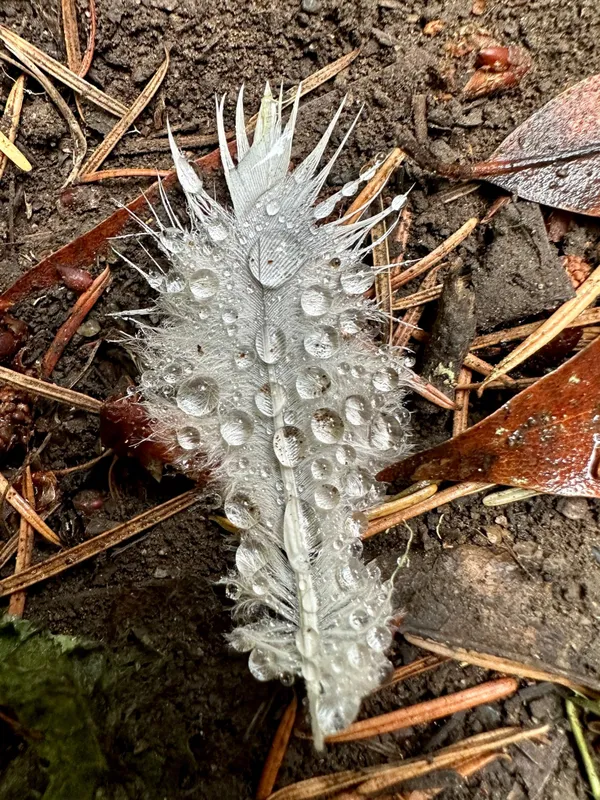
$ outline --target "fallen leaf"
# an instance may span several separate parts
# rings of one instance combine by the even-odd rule
[[[378,480],[389,481],[451,480],[456,481],[483,481],[561,495],[600,497],[600,477],[597,472],[600,441],[600,398],[597,391],[600,381],[600,338],[596,340],[557,370],[544,377],[509,401],[493,414],[455,438],[385,469],[378,476]]]

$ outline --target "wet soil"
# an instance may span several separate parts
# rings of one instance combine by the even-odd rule
[[[485,14],[473,15],[471,0],[428,2],[421,0],[304,0],[204,3],[192,0],[98,0],[98,36],[90,80],[129,105],[163,59],[163,44],[171,47],[171,66],[159,97],[115,151],[107,165],[169,168],[169,157],[157,135],[166,113],[178,133],[213,134],[214,95],[229,92],[227,109],[232,123],[234,91],[245,82],[248,110],[255,107],[265,80],[286,88],[355,47],[363,48],[351,68],[307,97],[301,112],[293,155],[306,153],[345,94],[349,97],[340,130],[364,103],[361,121],[331,179],[332,188],[344,184],[366,161],[394,146],[397,125],[410,125],[414,95],[427,95],[427,136],[437,156],[446,160],[484,159],[520,122],[563,89],[600,70],[600,10],[595,0],[488,0]],[[28,592],[27,616],[55,632],[90,637],[117,651],[139,642],[161,656],[162,669],[142,676],[132,706],[145,733],[139,748],[154,748],[166,764],[144,798],[251,798],[290,689],[253,681],[242,657],[229,651],[223,636],[231,627],[226,598],[215,583],[231,564],[234,544],[210,518],[211,508],[200,506],[177,515],[141,537]],[[486,508],[477,495],[411,521],[414,538],[410,563],[398,581],[398,607],[406,609],[406,628],[463,646],[534,662],[592,679],[599,667],[600,568],[596,546],[600,504],[541,496],[500,509]],[[418,754],[503,724],[554,723],[549,743],[515,748],[512,760],[500,760],[464,784],[449,780],[440,798],[547,800],[587,796],[564,718],[562,689],[524,682],[516,697],[432,724],[316,754],[308,741],[294,737],[279,777],[282,784],[318,774]],[[0,187],[0,272],[3,289],[43,256],[92,227],[147,184],[128,181],[61,189],[70,170],[71,142],[64,122],[36,84],[29,82],[18,142],[35,167],[27,176],[9,170]],[[599,228],[592,219],[574,216],[561,244],[548,244],[535,210],[520,202],[490,228],[478,229],[451,259],[474,289],[478,333],[516,320],[531,321],[570,292],[557,266],[561,253],[577,254],[597,265]],[[103,399],[136,378],[135,365],[115,339],[122,324],[109,314],[146,305],[150,294],[141,277],[113,258],[113,283],[88,318],[94,323],[73,339],[55,371],[54,380]],[[159,484],[133,462],[119,461],[113,475],[120,497],[108,498],[107,460],[90,471],[74,473],[60,480],[61,503],[49,521],[68,545],[76,543],[178,493],[188,484],[169,473]],[[485,186],[450,203],[442,203],[448,184],[408,162],[387,194],[415,184],[409,200],[413,218],[406,258],[423,256],[473,215],[483,215],[498,191]],[[519,86],[498,95],[468,102],[460,92],[473,70],[474,52],[455,58],[452,48],[483,28],[502,45],[521,45],[529,50],[534,66]],[[32,450],[51,434],[40,456],[44,469],[59,469],[82,463],[101,450],[95,417],[39,401]],[[365,705],[364,714],[378,713],[482,682],[490,673],[453,663],[376,695]],[[64,59],[58,3],[3,0],[0,20],[59,59]],[[44,353],[76,297],[60,285],[13,311],[31,327],[23,361],[33,365]],[[450,415],[413,400],[414,444],[420,450],[450,436]],[[373,538],[366,551],[389,567],[406,546],[406,528]],[[97,146],[112,120],[86,106],[89,149]],[[85,517],[72,502],[83,489],[104,493],[103,508]],[[473,404],[472,423],[506,400],[506,393],[492,392]],[[393,657],[400,665],[419,653],[398,635]],[[10,67],[0,80],[1,96],[7,97],[14,72]],[[428,22],[440,19],[445,24],[434,37],[423,32]],[[25,453],[16,449],[4,466],[17,468]],[[433,328],[435,303],[421,321],[426,330]],[[89,368],[85,365],[97,339],[103,339]]]

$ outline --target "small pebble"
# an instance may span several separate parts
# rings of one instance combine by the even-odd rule
[[[167,569],[161,567],[157,567],[152,576],[158,579],[164,579],[170,576]]]
[[[307,13],[312,14],[317,14],[321,9],[321,3],[317,0],[302,0],[302,10]]]
[[[496,517],[495,516],[494,522],[498,525],[502,526],[503,527],[508,527],[508,520],[506,516],[504,515],[500,515]]]
[[[95,319],[86,320],[78,329],[77,332],[81,336],[90,338],[97,335],[101,331],[101,326],[99,322]]]
[[[557,509],[565,518],[572,520],[579,520],[584,518],[588,512],[588,502],[586,498],[582,497],[567,497],[562,499],[558,502]]]
[[[501,543],[505,532],[502,527],[498,524],[492,524],[484,527],[485,532],[488,539],[491,544],[496,545]]]

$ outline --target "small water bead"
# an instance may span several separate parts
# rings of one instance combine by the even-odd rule
[[[265,595],[269,589],[269,585],[268,581],[266,577],[261,575],[257,575],[252,581],[251,588],[254,594],[260,597]]]
[[[243,537],[239,546],[236,551],[235,557],[236,567],[240,575],[247,578],[254,576],[257,571],[264,567],[267,557],[263,546],[253,534],[248,534]]]
[[[360,333],[365,328],[365,319],[364,315],[360,310],[348,309],[340,314],[338,322],[340,332],[345,336],[354,336]]]
[[[348,561],[338,572],[338,582],[342,589],[354,588],[361,580],[361,563],[356,558],[350,557]]]
[[[353,295],[360,295],[370,289],[374,282],[375,278],[375,273],[371,267],[362,263],[353,266],[342,272],[340,279],[343,290],[348,294]]]
[[[238,370],[245,370],[251,367],[254,363],[256,359],[256,354],[254,349],[249,347],[240,347],[234,354],[234,363]]]
[[[336,455],[336,460],[340,465],[345,466],[349,465],[354,463],[356,459],[356,452],[352,446],[348,445],[340,445],[336,450],[335,457]]]
[[[296,389],[299,395],[303,399],[315,399],[324,395],[331,385],[331,380],[325,371],[317,367],[308,367],[296,378]]]
[[[361,181],[358,179],[348,182],[342,187],[341,192],[342,196],[347,197],[353,196],[358,191]]]
[[[371,417],[372,412],[368,400],[364,397],[360,395],[352,395],[346,398],[344,405],[344,413],[347,421],[356,426],[366,424]]]
[[[370,655],[367,648],[356,643],[354,643],[349,646],[347,653],[347,659],[349,664],[356,669],[362,669],[367,666],[370,660]]]
[[[323,510],[330,510],[336,507],[340,500],[339,490],[334,486],[330,484],[322,484],[316,488],[314,496],[316,505]]]
[[[286,393],[284,387],[276,382],[270,383],[265,383],[255,395],[255,403],[259,411],[265,416],[270,418],[280,414],[284,407],[287,399]]]
[[[372,380],[373,385],[376,390],[382,392],[389,392],[394,390],[398,387],[399,379],[397,371],[390,367],[388,367],[374,373]]]
[[[336,733],[345,729],[355,718],[359,709],[359,702],[349,697],[335,696],[331,697],[326,695],[319,698],[317,702],[317,720],[322,731],[327,735]]]
[[[258,507],[248,495],[241,491],[234,491],[226,500],[224,506],[224,510],[227,517],[233,525],[243,530],[253,527],[258,521],[260,517],[260,511]]]
[[[389,628],[385,626],[376,626],[369,629],[366,637],[367,643],[371,649],[377,652],[383,652],[389,648],[392,642],[393,638],[392,634]]]
[[[348,495],[353,498],[357,498],[364,497],[373,486],[373,480],[366,470],[360,468],[356,470],[350,470],[346,472],[343,478],[343,485]]]
[[[330,215],[334,211],[336,203],[338,198],[336,194],[315,206],[313,211],[313,215],[315,219],[323,219]]]
[[[361,379],[365,376],[366,370],[364,366],[359,364],[351,366],[351,374],[353,378]]]
[[[194,450],[200,445],[201,439],[200,431],[192,426],[186,426],[177,431],[176,438],[180,447],[185,450]]]
[[[227,584],[225,588],[225,593],[227,598],[233,600],[238,600],[241,595],[241,591],[240,587],[236,584]]]
[[[344,529],[347,534],[353,537],[360,538],[367,528],[369,523],[368,518],[364,512],[359,511],[355,511],[344,521]]]
[[[327,408],[320,408],[315,411],[311,418],[311,429],[316,439],[325,444],[334,444],[340,440],[344,432],[344,424],[340,416],[334,410]]]
[[[300,301],[302,309],[306,315],[313,317],[318,317],[327,313],[331,307],[332,301],[332,296],[330,291],[324,287],[317,285],[313,285],[304,290],[302,293]]]
[[[345,375],[349,374],[350,370],[350,364],[347,362],[340,362],[338,365],[338,373],[344,375]]]
[[[181,363],[177,362],[172,362],[165,366],[162,372],[163,380],[168,384],[173,385],[177,383],[181,380],[183,373],[183,369]]]
[[[237,410],[230,414],[221,422],[220,429],[221,435],[227,444],[234,446],[239,446],[245,443],[250,437],[253,431],[254,424],[252,418],[244,412]]]
[[[197,309],[197,315],[200,320],[204,321],[209,318],[211,314],[211,310],[210,306],[199,306]]]
[[[213,241],[218,242],[222,241],[227,238],[228,234],[227,228],[223,224],[207,225],[206,230],[209,236]]]
[[[236,309],[231,307],[228,307],[223,311],[221,316],[223,321],[225,325],[232,326],[238,319],[238,313]]]
[[[267,215],[272,216],[277,215],[280,209],[280,203],[275,200],[268,202],[265,209]]]
[[[374,417],[370,427],[369,436],[369,443],[377,450],[385,451],[397,446],[403,441],[403,429],[397,418],[390,414],[384,413],[378,413]]]
[[[308,354],[316,358],[327,359],[331,358],[335,353],[339,346],[339,339],[337,331],[330,326],[323,326],[316,329],[307,335],[304,340],[304,346]]]
[[[248,661],[249,670],[255,679],[262,681],[268,681],[277,677],[278,669],[273,658],[273,654],[255,647],[251,652]]]
[[[391,208],[396,211],[402,209],[406,203],[407,199],[407,195],[398,195],[393,198],[391,204]]]
[[[355,630],[361,630],[367,627],[371,622],[371,618],[370,616],[364,607],[358,607],[351,612],[348,619],[350,626]]]
[[[274,364],[285,354],[286,344],[285,336],[282,330],[273,326],[266,322],[256,335],[255,341],[257,354],[262,361],[267,364]]]
[[[211,413],[217,406],[219,395],[219,390],[215,381],[210,378],[202,376],[198,376],[188,380],[181,384],[178,390],[176,400],[178,406],[183,412],[192,416],[200,417]]]
[[[349,543],[348,547],[348,551],[351,557],[357,558],[357,559],[361,557],[363,553],[363,544],[361,538],[355,538]]]
[[[311,465],[311,474],[315,480],[325,480],[331,476],[333,469],[331,462],[326,458],[316,458]]]
[[[201,300],[207,300],[213,297],[219,289],[219,280],[217,275],[213,270],[205,269],[199,269],[190,276],[189,283],[190,290],[196,299]]]
[[[301,655],[307,658],[312,658],[317,654],[319,647],[319,638],[318,633],[314,630],[309,628],[305,631],[300,630],[296,635],[296,646]]]
[[[298,465],[304,457],[306,449],[306,443],[304,433],[298,428],[294,426],[286,426],[277,430],[273,437],[273,446],[274,452],[278,460],[283,466],[294,467]]]

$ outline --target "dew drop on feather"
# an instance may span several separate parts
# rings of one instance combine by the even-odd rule
[[[299,395],[303,399],[316,399],[324,395],[331,385],[331,380],[328,374],[318,367],[308,367],[302,372],[298,376],[296,380],[296,389]]]
[[[176,402],[181,411],[192,416],[201,417],[211,413],[217,406],[219,395],[219,390],[215,381],[210,378],[202,376],[197,376],[182,383],[177,392]]]
[[[286,392],[283,386],[277,382],[264,384],[255,395],[255,404],[260,413],[267,417],[271,418],[281,413],[286,403],[287,399]]]
[[[397,371],[390,367],[388,367],[374,373],[372,380],[373,385],[376,390],[382,392],[387,392],[395,390],[398,387],[399,379]]]
[[[258,521],[260,517],[260,511],[258,507],[248,495],[240,491],[235,491],[225,500],[224,507],[225,513],[230,522],[237,527],[243,530],[253,527]]]
[[[226,443],[232,446],[239,446],[247,442],[253,431],[254,424],[252,419],[249,415],[242,411],[236,410],[222,420],[220,426],[220,433]]]
[[[278,460],[283,466],[292,467],[298,466],[304,457],[306,446],[306,442],[304,434],[300,429],[294,426],[284,426],[276,431],[273,437],[273,446],[274,452]]]
[[[308,354],[316,358],[325,359],[331,358],[335,353],[339,346],[339,338],[335,329],[330,326],[322,326],[309,333],[304,340],[304,346]]]
[[[372,420],[369,433],[369,442],[376,450],[385,451],[397,446],[401,443],[403,436],[403,432],[402,427],[399,422],[394,416],[384,413],[378,413]]]
[[[189,279],[189,284],[190,290],[196,299],[201,300],[207,300],[213,297],[219,289],[219,280],[217,274],[212,270],[202,268],[198,270],[191,275]]]
[[[281,329],[265,322],[258,331],[255,341],[257,354],[262,361],[267,364],[273,364],[280,360],[285,353],[286,345],[285,335]]]
[[[352,395],[347,397],[344,403],[344,413],[348,422],[356,426],[362,425],[367,423],[371,417],[371,409],[368,400],[364,397],[360,395]]]
[[[341,439],[344,432],[344,424],[338,413],[329,408],[320,408],[315,411],[311,418],[311,429],[316,439],[325,444],[335,444]]]
[[[318,507],[323,510],[330,510],[336,507],[340,500],[339,490],[334,486],[330,484],[320,484],[315,490],[315,502]]]
[[[332,302],[331,292],[323,286],[313,285],[304,290],[300,300],[302,309],[307,316],[318,317],[327,313],[331,306]]]
[[[192,426],[186,426],[178,430],[176,435],[177,441],[180,447],[185,450],[191,450],[195,449],[200,445],[201,439],[200,431]]]
[[[340,281],[343,289],[348,295],[360,295],[369,290],[373,284],[375,279],[375,274],[372,268],[361,263],[351,267],[343,272],[340,277]]]

